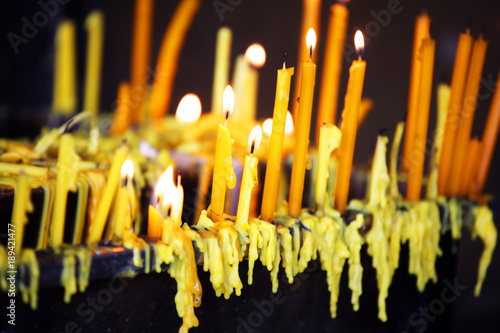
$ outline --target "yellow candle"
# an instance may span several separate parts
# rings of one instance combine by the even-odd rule
[[[237,211],[235,226],[244,231],[248,232],[248,220],[253,187],[258,183],[258,158],[253,156],[254,151],[258,149],[262,136],[262,130],[258,124],[249,135],[249,146],[250,154],[246,155],[244,165]]]
[[[162,235],[163,219],[156,208],[151,205],[149,205],[148,223],[148,227],[147,234],[149,240],[156,240],[160,239]]]
[[[358,30],[355,36],[355,45],[359,55],[358,60],[354,60],[349,70],[349,79],[345,99],[344,110],[342,116],[342,138],[340,146],[340,156],[336,180],[335,193],[335,208],[342,213],[344,213],[347,202],[354,151],[357,132],[358,120],[358,114],[360,107],[366,67],[366,62],[361,59],[361,54],[364,49],[364,42],[362,33]]]
[[[303,71],[302,67],[309,58],[311,62],[316,63],[317,54],[313,54],[310,58],[309,49],[305,50],[302,46],[307,45],[307,35],[311,27],[315,32],[320,30],[320,20],[321,0],[302,0],[302,18],[300,31],[297,65],[298,63],[297,73],[295,81],[295,87],[292,102],[292,109],[294,125],[297,126],[299,110],[299,104],[297,100],[301,94],[301,86]]]
[[[256,117],[258,90],[258,85],[259,75],[257,69],[262,67],[265,63],[266,55],[264,48],[259,44],[252,44],[247,49],[244,56],[239,56],[236,60],[235,70],[233,80],[234,84],[235,102],[233,118],[233,122],[250,123],[255,122]]]
[[[21,168],[19,176],[18,175],[14,190],[14,201],[11,222],[14,226],[12,229],[15,233],[14,237],[15,241],[15,245],[14,249],[16,261],[20,260],[20,256],[23,249],[24,228],[27,221],[28,223],[27,212],[33,212],[33,206],[31,200],[31,188],[28,177]]]
[[[339,146],[342,135],[342,133],[339,128],[332,124],[328,125],[324,124],[319,131],[318,163],[317,171],[316,190],[315,198],[316,202],[316,211],[324,212],[324,209],[327,204],[327,198],[326,194],[327,188],[327,181],[329,177],[328,170],[328,164],[330,160],[331,153]]]
[[[77,104],[76,71],[76,47],[75,43],[76,33],[75,23],[71,20],[65,20],[58,25],[55,38],[55,51],[54,74],[53,101],[53,111],[62,115],[69,116],[76,110]]]
[[[78,170],[77,165],[80,159],[75,150],[75,143],[71,134],[63,134],[60,139],[58,155],[56,184],[55,199],[53,210],[52,221],[50,229],[49,246],[55,248],[60,246],[63,241],[64,229],[64,225],[66,213],[67,194],[69,190],[73,192],[77,192],[77,186],[76,182]]]
[[[474,43],[467,80],[464,98],[462,105],[462,110],[460,116],[453,158],[454,164],[450,171],[450,178],[448,184],[448,195],[457,195],[459,191],[461,182],[464,175],[464,161],[469,158],[468,153],[468,149],[477,101],[477,98],[480,86],[482,72],[488,44],[481,35]]]
[[[230,61],[232,38],[232,32],[230,28],[226,27],[221,27],[217,33],[215,57],[213,82],[212,91],[212,105],[211,112],[218,115],[222,107],[222,101],[221,97],[225,88],[228,83],[229,75]]]
[[[114,199],[120,180],[120,174],[121,168],[127,156],[128,148],[124,143],[116,152],[115,152],[110,169],[108,173],[106,185],[100,201],[96,215],[94,220],[90,226],[89,232],[89,236],[87,240],[87,244],[96,243],[100,241],[104,230],[113,199]]]
[[[34,177],[47,178],[48,172],[48,168],[44,167],[40,167],[29,165],[23,165],[11,163],[6,163],[0,162],[0,173],[7,173],[12,175],[16,175],[20,174],[21,170],[27,175]]]
[[[150,60],[151,26],[153,21],[152,12],[154,5],[154,0],[135,0],[134,20],[131,62],[130,83],[132,94],[127,102],[129,105],[127,117],[130,117],[132,121],[136,124],[140,122],[142,116],[141,109],[145,96],[146,91],[148,87],[148,68]]]
[[[234,141],[231,137],[229,131],[225,125],[219,124],[217,135],[212,188],[211,204],[208,216],[215,222],[221,219],[223,215],[226,189],[226,186],[231,189],[235,187],[236,180],[232,163],[231,147]],[[233,110],[234,104],[234,93],[231,87],[227,86],[224,92],[223,99],[223,112],[226,122]]]
[[[416,128],[414,140],[413,139],[412,155],[419,154],[413,159],[408,172],[408,179],[406,199],[410,201],[419,201],[421,192],[426,150],[426,145],[429,113],[432,93],[432,83],[434,63],[435,47],[435,41],[432,39],[425,39],[422,43],[422,62],[419,95],[419,101],[417,109]]]
[[[336,120],[338,99],[340,77],[342,66],[343,54],[343,50],[349,13],[347,7],[342,3],[338,3],[330,6],[330,14],[326,44],[323,63],[323,68],[320,89],[316,130],[316,145],[319,145],[319,131],[323,124],[335,124]]]
[[[173,83],[177,70],[177,64],[181,49],[184,42],[187,31],[193,19],[201,4],[201,0],[181,0],[170,22],[162,42],[155,71],[155,79],[153,85],[151,96],[150,115],[152,119],[158,119],[168,112]]]
[[[115,135],[124,134],[129,127],[131,122],[130,105],[129,101],[130,95],[130,84],[127,82],[121,82],[118,88],[117,97],[116,108],[114,112],[113,119],[110,129],[110,134]]]
[[[482,144],[480,156],[480,163],[477,175],[474,179],[471,185],[472,196],[475,197],[481,193],[484,187],[488,174],[493,154],[497,141],[500,124],[500,85],[497,85],[491,103],[482,138]],[[500,82],[500,71],[499,73],[497,82]]]
[[[121,168],[121,174],[122,186],[119,187],[117,199],[115,206],[115,208],[114,241],[121,241],[123,237],[123,233],[127,225],[130,226],[131,224],[131,203],[132,197],[130,191],[131,187],[127,185],[133,181],[134,168],[133,164],[131,160],[126,160],[123,164]]]
[[[429,32],[431,20],[428,14],[424,11],[415,19],[414,37],[413,41],[412,60],[410,78],[407,112],[407,116],[405,128],[405,134],[403,146],[403,170],[408,171],[410,167],[409,158],[413,145],[413,141],[415,136],[417,112],[416,110],[418,105],[419,95],[420,81],[422,62],[420,55],[423,40],[430,37]]]
[[[284,136],[289,98],[290,86],[291,78],[294,73],[294,67],[286,69],[284,61],[283,68],[277,71],[277,79],[274,110],[272,122],[272,129],[270,141],[264,186],[261,213],[261,219],[265,221],[273,221],[277,197],[280,171],[282,157]]]
[[[458,130],[459,115],[461,110],[465,89],[467,74],[470,61],[473,40],[468,31],[464,34],[460,34],[457,49],[451,83],[451,90],[446,122],[438,173],[438,190],[440,195],[447,195],[448,185],[448,181],[451,170],[454,164],[453,157]]]
[[[83,109],[86,111],[91,111],[97,113],[99,109],[100,85],[103,41],[104,37],[104,14],[100,11],[94,11],[90,13],[85,22],[85,28],[88,34],[87,45],[86,74],[85,83],[84,102]]]
[[[302,72],[300,96],[300,103],[296,129],[296,142],[294,152],[290,188],[288,214],[292,217],[298,218],[302,205],[302,200],[309,142],[310,128],[316,72],[316,65],[310,60],[302,63]],[[314,30],[311,28],[308,33],[307,44],[307,48],[311,54],[316,42],[316,36]]]

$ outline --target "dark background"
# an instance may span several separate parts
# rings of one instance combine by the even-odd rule
[[[33,15],[41,9],[36,1],[3,0],[0,7],[0,137],[35,137],[48,117],[52,98],[53,38],[57,22],[64,17],[72,17],[77,21],[78,41],[78,87],[80,91],[80,104],[84,73],[86,40],[83,25],[84,18],[92,9],[103,8],[106,17],[101,106],[103,113],[113,109],[118,83],[123,80],[129,80],[131,40],[134,2],[130,0],[89,1],[71,0],[65,5],[61,5],[56,16],[50,19],[26,45],[20,45],[19,53],[15,53],[7,38],[8,32],[21,33],[23,15],[32,21]],[[301,8],[301,1],[270,0],[243,0],[230,11],[226,11],[222,23],[210,0],[204,2],[189,31],[181,56],[170,107],[171,114],[181,97],[190,91],[200,96],[204,111],[208,111],[210,105],[216,31],[222,25],[229,25],[233,31],[232,59],[244,52],[250,43],[259,42],[266,48],[267,62],[260,72],[258,114],[260,118],[272,117],[276,72],[281,65],[283,51],[288,53],[287,66],[296,66]],[[358,134],[355,157],[357,162],[368,163],[373,152],[376,134],[385,127],[390,138],[397,122],[404,120],[406,111],[414,19],[424,5],[422,1],[401,0],[402,13],[391,16],[390,23],[373,33],[365,52],[367,68],[363,95],[375,100],[376,107],[367,118]],[[490,43],[482,76],[490,84],[482,85],[480,93],[485,96],[492,91],[500,65],[500,1],[455,1],[427,2],[427,9],[433,20],[431,34],[437,43],[434,76],[434,86],[441,81],[450,82],[458,36],[472,19],[472,34],[477,37],[482,26]],[[482,244],[478,241],[471,242],[469,232],[464,230],[458,258],[458,277],[460,282],[470,287],[454,303],[453,331],[477,330],[480,326],[484,331],[497,332],[496,316],[500,315],[500,262],[496,251],[484,285],[482,296],[478,300],[472,296]],[[363,30],[368,22],[376,22],[372,13],[387,9],[388,0],[367,1],[354,0],[349,4],[350,16],[346,42],[351,44],[356,28]],[[157,0],[155,4],[151,63],[153,68],[164,31],[178,2]],[[331,2],[325,0],[322,5],[321,26],[316,51],[319,55],[316,100],[321,76],[325,35]],[[496,150],[486,188],[488,192],[499,195],[500,144]],[[489,107],[490,97],[478,102],[473,133],[480,136]],[[347,69],[352,59],[344,59],[339,104],[341,110],[347,82]],[[434,93],[428,133],[434,128],[436,110]],[[315,108],[312,123],[315,123]]]

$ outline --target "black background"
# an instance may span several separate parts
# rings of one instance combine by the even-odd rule
[[[132,24],[134,2],[130,0],[89,1],[71,0],[32,38],[15,53],[7,38],[9,32],[20,34],[23,23],[21,19],[24,15],[31,21],[34,14],[41,9],[36,1],[3,0],[0,6],[0,137],[36,136],[47,118],[52,100],[53,38],[57,22],[64,17],[72,17],[77,21],[78,41],[78,86],[80,93],[80,104],[84,77],[85,35],[83,28],[84,17],[94,8],[103,8],[106,18],[101,104],[103,113],[113,109],[117,87],[120,81],[129,79]],[[288,67],[296,64],[301,7],[301,1],[269,0],[241,0],[232,10],[224,13],[224,21],[220,20],[211,0],[204,2],[188,33],[181,56],[170,107],[171,114],[181,97],[190,91],[200,96],[204,111],[208,111],[210,105],[216,31],[222,25],[229,25],[233,31],[232,59],[244,52],[250,43],[259,42],[266,48],[267,62],[260,72],[258,117],[272,117],[276,72],[281,65],[283,52],[287,52]],[[404,119],[406,111],[414,18],[425,4],[420,1],[401,0],[402,12],[392,16],[386,27],[375,24],[380,28],[367,45],[365,53],[367,68],[363,95],[375,100],[376,107],[367,118],[358,133],[355,157],[357,162],[368,163],[373,152],[376,135],[382,128],[387,128],[387,135],[392,136],[396,123]],[[482,77],[489,82],[496,81],[500,63],[500,1],[455,1],[427,2],[427,8],[432,20],[431,35],[437,42],[434,75],[434,85],[441,81],[449,82],[453,66],[458,33],[464,30],[470,17],[472,21],[472,35],[477,36],[483,25],[486,39],[490,41]],[[477,330],[480,326],[485,331],[497,332],[496,316],[500,314],[500,264],[496,250],[480,299],[472,297],[478,261],[482,247],[478,241],[471,244],[469,232],[465,230],[460,248],[457,273],[459,281],[471,287],[454,303],[453,331]],[[354,0],[349,4],[350,16],[346,42],[351,44],[356,28],[364,29],[368,22],[376,22],[372,13],[387,9],[388,0],[367,1]],[[158,1],[155,2],[151,64],[154,68],[163,34],[178,1]],[[323,1],[318,46],[318,85],[320,81],[325,35],[331,1]],[[496,149],[486,188],[488,192],[499,195],[500,144]],[[490,98],[478,102],[473,134],[480,136],[490,103]],[[339,104],[341,110],[347,79],[347,69],[352,59],[344,59]],[[433,94],[429,129],[435,125],[435,94]],[[480,93],[487,94],[488,88],[483,86]],[[319,91],[316,85],[316,100]]]

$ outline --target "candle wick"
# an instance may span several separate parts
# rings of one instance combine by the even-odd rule
[[[180,186],[181,184],[181,173],[182,172],[178,171],[177,178],[177,186]]]
[[[253,140],[251,145],[250,154],[252,156],[254,152],[255,148],[255,140]]]
[[[128,176],[125,176],[122,183],[123,187],[126,187],[128,184]]]
[[[172,210],[172,206],[170,205],[169,204],[167,211],[167,219],[170,219]]]
[[[287,55],[285,51],[283,61],[283,69],[286,69],[286,59]]]
[[[312,59],[312,51],[313,49],[311,44],[309,54],[309,61],[313,60]]]

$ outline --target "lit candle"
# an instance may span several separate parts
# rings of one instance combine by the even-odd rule
[[[132,217],[131,214],[132,209],[131,204],[132,197],[128,185],[130,181],[131,184],[133,180],[134,168],[133,164],[131,160],[127,159],[123,164],[121,168],[121,186],[118,190],[118,195],[115,207],[114,239],[116,241],[121,241],[123,237],[123,233],[125,229],[130,230]]]
[[[439,165],[438,176],[438,190],[440,195],[447,195],[448,185],[448,181],[452,167],[454,164],[453,157],[458,130],[458,123],[464,95],[468,69],[470,61],[473,39],[467,30],[465,34],[460,34],[457,49],[451,83],[451,90],[446,123]]]
[[[339,146],[342,135],[342,133],[339,128],[332,124],[328,125],[324,124],[319,131],[318,163],[317,169],[316,192],[315,196],[316,204],[316,211],[324,212],[324,207],[328,205],[326,193],[327,189],[327,180],[329,176],[328,171],[328,164],[330,160],[331,153]]]
[[[221,27],[217,32],[215,56],[214,73],[212,91],[212,105],[211,112],[219,116],[219,113],[222,108],[222,101],[221,97],[225,88],[228,83],[229,75],[230,61],[232,38],[232,32],[230,28],[226,27]]]
[[[88,36],[87,43],[86,73],[84,99],[83,109],[86,111],[91,111],[95,113],[99,112],[99,101],[100,93],[102,54],[104,34],[104,14],[100,11],[94,11],[90,13],[85,22],[85,28],[87,31]]]
[[[253,187],[258,183],[258,158],[253,156],[254,151],[257,150],[260,144],[262,136],[262,128],[257,124],[251,132],[249,138],[249,149],[250,153],[246,155],[244,165],[237,211],[236,218],[235,227],[237,227],[241,230],[248,232],[248,220]]]
[[[294,67],[286,69],[286,64],[284,60],[282,69],[277,70],[277,80],[273,118],[271,122],[270,142],[266,170],[261,211],[261,219],[265,221],[273,221],[277,197],[280,171],[283,152],[284,133],[286,129],[287,109],[288,109],[290,86],[291,78],[294,73]]]
[[[302,72],[300,96],[300,101],[298,117],[296,125],[296,142],[294,152],[290,188],[288,214],[292,217],[298,218],[302,205],[302,200],[307,159],[309,140],[311,116],[313,101],[316,71],[316,65],[311,61],[312,51],[316,43],[316,38],[315,31],[311,28],[307,35],[307,47],[310,53],[310,59],[302,64]]]
[[[181,227],[182,223],[183,202],[184,200],[184,192],[183,187],[181,183],[181,177],[182,179],[180,172],[178,172],[177,177],[176,193],[177,199],[177,203],[173,209],[172,218],[176,226]]]
[[[75,43],[76,33],[75,23],[71,20],[65,20],[58,25],[55,38],[54,80],[53,95],[53,111],[62,115],[69,116],[76,110],[77,104],[76,73],[76,47]]]
[[[424,166],[426,150],[426,145],[429,113],[431,101],[435,48],[435,41],[432,39],[425,39],[422,43],[422,62],[419,95],[419,101],[417,109],[416,128],[414,140],[413,139],[412,155],[418,154],[417,159],[412,159],[412,163],[408,172],[408,178],[406,199],[410,201],[418,201],[421,195]]]
[[[64,225],[66,214],[67,199],[68,191],[77,192],[77,187],[76,180],[78,171],[77,164],[80,159],[75,150],[75,144],[74,139],[71,134],[65,134],[60,137],[58,156],[55,198],[52,219],[50,230],[50,235],[48,245],[53,248],[59,247],[63,243]]]
[[[305,50],[303,46],[307,44],[307,36],[311,27],[315,32],[320,30],[320,20],[321,0],[302,0],[302,16],[298,48],[297,71],[295,81],[295,85],[292,103],[292,110],[294,125],[297,127],[299,107],[298,99],[301,94],[302,84],[301,86],[303,72],[302,66],[306,63],[308,58],[311,62],[316,63],[317,54],[316,53],[311,56],[309,53],[309,49]]]
[[[458,195],[460,188],[460,184],[464,177],[464,164],[469,157],[468,154],[468,149],[472,127],[474,119],[474,115],[477,103],[477,98],[480,86],[482,72],[488,44],[481,35],[474,43],[466,85],[464,99],[462,105],[462,110],[460,116],[455,146],[455,151],[453,157],[454,164],[450,171],[450,178],[448,184],[448,195]]]
[[[131,120],[130,105],[129,101],[130,95],[130,84],[127,82],[121,82],[118,88],[116,106],[113,116],[112,123],[110,129],[110,134],[115,135],[124,134],[129,127]]]
[[[247,122],[251,123],[255,122],[256,117],[258,90],[259,73],[258,73],[257,69],[262,67],[265,63],[266,59],[266,54],[264,48],[259,44],[252,44],[247,49],[243,57],[239,56],[236,61],[236,63],[233,80],[234,85],[235,101],[233,121],[245,123]]]
[[[121,169],[128,153],[128,147],[123,143],[122,146],[116,150],[112,162],[110,169],[108,173],[106,185],[102,194],[96,215],[94,220],[90,226],[89,231],[89,235],[87,240],[87,244],[96,243],[100,241],[107,221],[112,202],[115,196],[120,180]]]
[[[158,211],[154,206],[150,205],[149,204],[148,219],[148,224],[147,235],[148,239],[154,241],[160,239],[162,235],[163,219],[159,212]]]
[[[193,19],[201,4],[201,0],[181,0],[170,22],[162,42],[155,71],[155,79],[152,88],[150,106],[150,115],[152,119],[158,119],[162,117],[166,114],[169,106],[173,83],[177,70],[177,64],[181,49],[184,42],[187,31]]]
[[[472,191],[471,196],[476,197],[482,192],[487,179],[492,157],[497,141],[500,122],[500,85],[497,85],[491,102],[487,119],[485,125],[485,127],[482,138],[482,144],[480,156],[480,162],[477,176],[475,176],[471,185]],[[500,82],[500,72],[497,81]]]
[[[319,145],[319,132],[323,124],[336,124],[337,109],[340,77],[342,66],[342,57],[348,19],[349,15],[349,11],[343,2],[331,5],[327,37],[323,63],[323,69],[320,88],[318,107],[317,123],[316,128],[316,145]]]
[[[364,41],[362,33],[358,30],[355,35],[355,46],[358,53],[358,60],[354,60],[349,70],[349,79],[345,99],[344,110],[342,116],[342,138],[340,146],[340,156],[336,180],[335,193],[335,208],[342,213],[344,213],[347,202],[354,151],[357,132],[358,120],[358,115],[360,107],[366,67],[366,62],[361,59],[361,56],[364,51]]]
[[[234,141],[231,137],[229,131],[226,126],[227,125],[227,121],[233,110],[234,104],[234,92],[229,84],[224,91],[223,98],[223,112],[225,120],[225,125],[219,124],[217,135],[217,140],[216,145],[213,177],[211,203],[208,215],[214,222],[218,221],[223,218],[224,205],[225,201],[226,187],[235,188],[236,180],[232,163],[231,147]]]
[[[148,87],[148,69],[150,60],[151,28],[153,20],[153,14],[154,0],[136,0],[135,3],[132,48],[131,60],[130,83],[132,94],[129,95],[130,98],[127,102],[129,105],[127,117],[136,124],[140,122],[142,116],[141,111],[142,104],[144,100],[146,91]]]
[[[405,128],[405,134],[403,146],[403,159],[402,164],[403,168],[406,172],[410,169],[410,165],[409,161],[416,128],[417,109],[419,97],[420,79],[422,60],[420,56],[422,44],[423,40],[430,37],[429,31],[430,29],[431,19],[427,13],[424,10],[415,20],[414,37],[413,42],[412,59],[410,77],[406,123]]]

